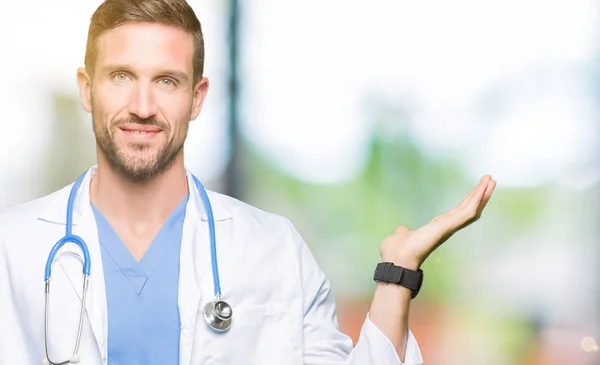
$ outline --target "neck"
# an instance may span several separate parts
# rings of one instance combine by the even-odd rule
[[[188,192],[188,185],[182,155],[177,157],[171,167],[152,181],[141,183],[133,182],[125,178],[112,169],[108,163],[99,159],[97,173],[92,179],[90,189],[90,197],[92,202],[110,221],[117,220],[127,225],[148,224],[161,224],[165,221],[184,198]]]

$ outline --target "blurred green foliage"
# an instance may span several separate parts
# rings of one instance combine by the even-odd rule
[[[431,156],[406,135],[393,139],[374,134],[370,147],[370,158],[362,173],[351,180],[341,184],[329,185],[304,182],[286,174],[255,150],[247,147],[244,153],[244,200],[263,209],[285,215],[295,224],[340,292],[353,296],[370,296],[373,288],[372,276],[373,264],[380,259],[378,249],[380,242],[400,224],[415,229],[427,223],[437,215],[442,214],[460,201],[477,182],[468,180],[461,162],[449,157]],[[490,240],[497,243],[503,235],[515,235],[515,230],[524,229],[540,214],[545,194],[544,190],[498,190],[494,199],[495,219],[506,227],[496,227]],[[459,255],[446,255],[444,245],[423,264],[427,282],[422,295],[438,302],[446,301],[456,281],[457,269],[464,265]],[[460,234],[450,240],[471,240],[473,236]],[[482,246],[477,241],[472,244]]]

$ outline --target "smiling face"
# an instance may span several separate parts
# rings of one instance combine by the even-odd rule
[[[182,29],[153,23],[127,23],[119,27],[104,32],[97,40],[98,53],[92,73],[79,69],[78,76],[82,102],[85,109],[92,114],[93,126],[98,148],[98,164],[108,166],[129,180],[139,182],[151,180],[168,170],[175,163],[183,163],[183,146],[188,132],[189,122],[198,116],[208,88],[208,80],[203,78],[195,84],[193,64],[194,48],[193,37]]]

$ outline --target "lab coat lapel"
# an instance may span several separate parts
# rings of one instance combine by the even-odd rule
[[[188,200],[183,228],[180,257],[180,267],[178,301],[181,325],[180,342],[180,364],[190,364],[194,338],[194,331],[198,310],[202,295],[210,295],[210,293],[201,293],[201,284],[207,274],[210,263],[210,246],[208,236],[208,225],[202,221],[203,211],[203,206],[192,179],[188,173],[188,180],[190,195]]]
[[[183,228],[182,241],[181,245],[178,302],[181,326],[180,339],[180,364],[190,364],[192,351],[194,340],[194,330],[196,323],[196,317],[201,299],[202,295],[208,295],[211,293],[201,293],[201,284],[207,273],[210,265],[210,249],[208,241],[203,238],[207,233],[208,230],[198,217],[195,209],[191,209],[189,201]]]
[[[180,364],[190,365],[194,343],[199,342],[195,335],[195,327],[205,323],[197,323],[198,317],[202,318],[201,309],[201,303],[212,299],[214,292],[202,291],[202,288],[213,288],[211,270],[211,257],[209,231],[206,213],[201,199],[190,172],[188,171],[188,184],[190,192],[183,229],[180,258],[180,268],[178,302],[181,323],[180,344]],[[217,199],[216,194],[208,192],[211,203],[215,224],[217,245],[226,243],[218,238],[219,222],[230,219],[231,215]]]

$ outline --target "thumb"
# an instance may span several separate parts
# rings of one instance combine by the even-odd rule
[[[396,234],[400,234],[408,232],[410,232],[410,229],[404,226],[398,226],[394,232]]]

